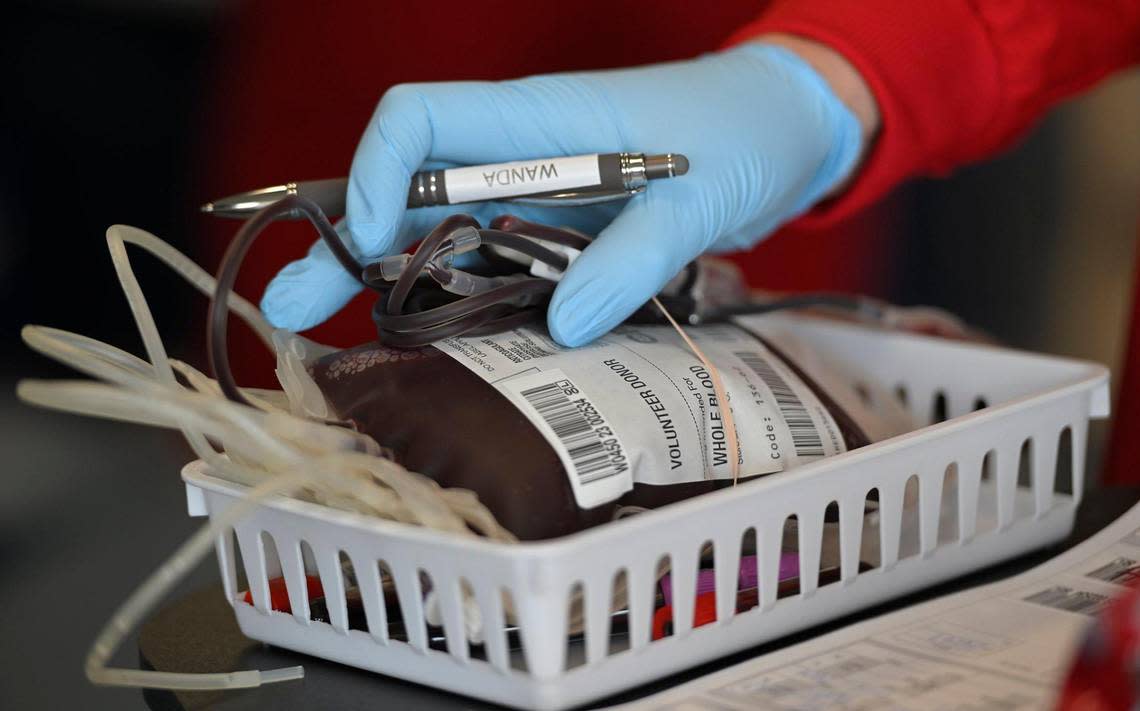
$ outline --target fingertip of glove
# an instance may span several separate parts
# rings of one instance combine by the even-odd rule
[[[569,290],[562,288],[555,293],[548,311],[548,328],[553,338],[563,346],[576,347],[588,344],[618,325],[625,318],[624,297],[596,282],[590,282]]]
[[[552,315],[548,315],[548,327],[551,337],[558,343],[568,348],[575,348],[586,344],[593,340],[593,338],[586,337],[583,331],[579,327],[565,322]]]
[[[301,331],[316,326],[329,318],[359,290],[359,285],[336,265],[330,270],[319,260],[308,257],[289,264],[269,282],[260,302],[260,309],[273,326],[294,331]]]
[[[353,243],[364,255],[373,256],[386,253],[391,246],[394,238],[394,231],[390,226],[371,221],[357,221],[348,219],[344,223]]]
[[[567,294],[563,291],[556,291],[549,307],[547,315],[548,329],[554,340],[564,346],[573,348],[588,343],[590,339],[585,338],[590,326],[588,315],[582,307],[581,291],[577,291]]]
[[[327,318],[327,314],[322,314],[313,308],[313,303],[297,298],[295,285],[285,284],[279,277],[271,281],[261,299],[260,308],[268,321],[275,327],[297,332],[311,328]]]

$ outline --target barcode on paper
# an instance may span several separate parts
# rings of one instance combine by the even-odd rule
[[[1063,586],[1054,586],[1024,598],[1025,601],[1061,610],[1095,616],[1103,605],[1108,600],[1107,596],[1092,592],[1076,590]]]
[[[760,378],[773,394],[779,411],[789,430],[797,456],[802,457],[821,457],[825,454],[821,437],[814,421],[800,398],[781,375],[775,371],[765,357],[758,353],[739,351],[734,354]]]
[[[579,506],[588,507],[613,499],[633,486],[629,460],[623,445],[606,419],[576,384],[559,370],[553,369],[507,382],[549,431],[544,433],[567,469]]]
[[[1088,573],[1087,577],[1121,585],[1129,585],[1140,577],[1140,566],[1137,561],[1126,557],[1117,557],[1111,562]]]

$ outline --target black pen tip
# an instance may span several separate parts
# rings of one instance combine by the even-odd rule
[[[673,172],[674,176],[683,176],[689,171],[689,162],[685,155],[679,154],[672,154],[673,164]]]

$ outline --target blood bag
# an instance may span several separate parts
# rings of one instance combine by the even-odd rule
[[[746,321],[687,328],[723,377],[739,441],[738,452],[727,451],[723,403],[718,402],[704,367],[668,325],[624,325],[585,348],[567,349],[556,344],[543,329],[527,327],[485,336],[448,338],[432,346],[396,349],[375,342],[340,351],[319,350],[296,335],[280,336],[279,363],[292,363],[282,383],[293,402],[304,403],[307,415],[340,420],[377,441],[401,465],[435,479],[441,486],[473,490],[503,526],[523,540],[545,539],[578,531],[613,519],[619,510],[650,509],[864,446],[914,427],[904,409],[870,410],[849,384],[811,356],[810,348],[785,338],[776,343],[749,330]],[[729,473],[731,456],[737,457],[742,479],[735,483]]]

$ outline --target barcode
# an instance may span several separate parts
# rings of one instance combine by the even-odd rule
[[[808,411],[800,399],[787,383],[760,354],[751,352],[735,352],[736,356],[755,373],[759,376],[771,391],[781,414],[791,434],[796,454],[801,457],[823,456],[825,454],[821,437]]]
[[[1087,577],[1098,579],[1103,581],[1125,585],[1129,584],[1140,576],[1140,566],[1137,565],[1137,561],[1124,557],[1118,557],[1111,562],[1088,573]]]
[[[1097,614],[1101,606],[1108,600],[1107,596],[1085,591],[1076,591],[1064,586],[1054,586],[1024,598],[1025,601],[1061,610],[1093,616]]]
[[[605,421],[590,402],[582,395],[571,401],[569,394],[580,394],[579,390],[566,378],[523,390],[519,392],[551,429],[568,454],[579,482],[586,484],[618,475],[626,469],[624,456],[616,439],[610,436],[608,448],[604,438],[606,433],[611,432]]]

